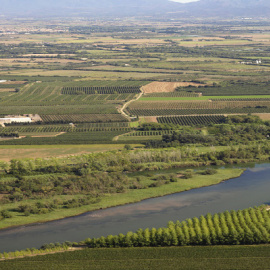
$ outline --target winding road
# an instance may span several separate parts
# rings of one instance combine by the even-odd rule
[[[134,102],[140,99],[144,93],[145,92],[141,89],[143,88],[140,88],[141,93],[134,99],[131,100],[125,103],[121,109],[119,110],[122,115],[127,118],[131,121],[132,118],[126,113],[124,111],[128,105],[129,106],[132,102]]]

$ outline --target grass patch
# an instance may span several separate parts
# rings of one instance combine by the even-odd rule
[[[99,152],[117,150],[123,149],[125,144],[91,144],[89,145],[15,145],[0,145],[0,160],[5,161],[10,161],[11,159],[32,158],[37,158],[56,157],[72,155],[78,155],[86,153]],[[130,145],[133,147],[142,146],[137,144]]]
[[[135,121],[137,122],[130,122],[129,125],[131,128],[136,128],[140,125],[139,121]]]
[[[119,136],[118,142],[119,141],[131,141],[129,142],[136,141],[140,141],[157,140],[161,140],[162,138],[161,134],[156,136]]]

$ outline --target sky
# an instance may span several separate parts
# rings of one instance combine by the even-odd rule
[[[171,1],[183,3],[187,3],[191,2],[200,1],[198,0],[171,0]]]

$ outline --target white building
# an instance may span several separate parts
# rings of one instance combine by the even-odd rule
[[[29,117],[12,117],[10,118],[0,118],[0,123],[2,124],[17,123],[31,123],[32,121],[33,120]]]

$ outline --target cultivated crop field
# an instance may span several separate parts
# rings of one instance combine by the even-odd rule
[[[151,270],[160,269],[165,269],[172,270],[181,268],[185,270],[192,269],[207,269],[211,270],[238,269],[254,270],[268,269],[270,262],[269,255],[270,249],[269,245],[263,245],[261,246],[226,246],[204,247],[171,247],[167,248],[155,247],[104,249],[87,249],[70,252],[24,258],[25,259],[8,260],[0,262],[1,269],[6,270],[11,269],[18,270],[23,269],[36,270],[44,270],[56,268],[60,270],[71,270],[76,269],[80,264],[81,269],[96,269],[107,270],[132,269],[130,270],[147,269]]]
[[[140,93],[140,89],[137,87],[66,87],[62,89],[61,93],[64,94],[74,95],[83,94],[107,94],[115,94],[134,93]]]
[[[140,99],[140,101],[167,101],[171,100],[188,101],[269,101],[270,99],[270,95],[265,95],[235,96],[202,96],[198,97],[198,95],[191,93],[181,93],[175,92],[168,95],[167,96],[165,92],[164,94],[166,95],[161,94],[161,95],[157,94],[149,96],[147,95]]]
[[[167,92],[155,93],[145,94],[143,98],[140,99],[143,100],[155,100],[152,98],[158,98],[164,100],[164,98],[175,98],[192,97],[197,98],[199,97],[199,93],[194,92],[190,92],[186,91],[177,92],[173,91],[175,92]]]
[[[45,115],[74,114],[118,114],[117,108],[135,97],[140,91],[139,86],[145,82],[105,82],[93,81],[92,83],[82,82],[76,82],[77,87],[71,86],[65,86],[65,83],[58,82],[56,83],[31,83],[22,88],[19,92],[2,95],[0,100],[1,114],[30,114],[35,112],[39,114]],[[74,85],[73,81],[70,85]],[[110,120],[108,115],[108,122]]]
[[[64,124],[60,125],[36,125],[16,126],[0,127],[0,133],[3,132],[1,133],[8,132],[6,133],[18,132],[19,134],[32,133],[36,133],[40,135],[40,133],[44,133],[48,134],[48,133],[71,132],[75,132],[98,131],[118,131],[116,130],[131,131],[127,122],[120,122],[104,123],[100,123],[96,122],[98,123],[93,123],[79,124],[75,126],[67,125]]]
[[[188,88],[188,91],[193,92],[201,92],[203,96],[242,96],[242,98],[247,98],[247,96],[261,95],[265,95],[269,97],[270,92],[268,83],[266,82],[260,82],[256,84],[251,82],[246,82],[238,83],[240,82],[236,82],[234,83],[222,83],[219,85],[214,86],[210,87],[202,87],[198,88],[192,87]],[[178,90],[179,92],[187,90],[184,88],[179,88]]]
[[[106,22],[91,27],[70,22],[67,32],[51,32],[49,37],[41,31],[34,31],[25,36],[19,26],[14,26],[15,37],[3,35],[0,50],[1,54],[0,61],[0,115],[39,114],[44,124],[50,126],[40,128],[32,124],[30,129],[21,127],[14,130],[6,126],[6,131],[18,131],[22,136],[41,136],[56,135],[60,132],[70,133],[75,128],[60,126],[71,123],[75,124],[77,133],[98,131],[102,132],[133,131],[134,136],[114,136],[120,140],[125,138],[131,142],[136,137],[153,138],[163,136],[158,134],[154,136],[136,132],[137,127],[145,120],[157,122],[155,116],[216,115],[259,113],[267,119],[270,112],[270,95],[268,81],[270,62],[268,25],[263,26],[259,35],[253,33],[251,28],[243,22],[237,28],[238,34],[227,34],[236,30],[231,26],[219,25],[218,32],[215,25],[207,24],[203,29],[192,23],[181,29],[170,20],[159,24],[152,22],[143,23],[135,22],[136,27],[126,22],[115,27]],[[212,118],[187,118],[170,121],[164,120],[171,124],[177,123],[182,125],[217,124],[219,120]],[[99,129],[99,126],[77,126],[82,124],[107,123],[129,123],[132,128],[113,125]],[[37,22],[34,27],[43,29],[43,22]],[[30,138],[25,138],[20,141],[31,142]],[[27,26],[30,30],[33,22],[28,22]],[[60,125],[57,129],[51,125]],[[67,136],[61,133],[59,138]],[[2,33],[6,33],[4,25]],[[258,29],[255,24],[253,29]],[[172,33],[167,29],[173,29]],[[36,138],[36,142],[42,139]]]
[[[54,114],[50,115],[41,115],[42,120],[47,123],[51,123],[55,122],[60,123],[96,123],[105,122],[103,123],[112,122],[127,122],[127,119],[125,118],[120,114],[62,114],[64,115],[57,114]]]
[[[270,113],[270,101],[265,100],[253,101],[221,101],[217,100],[213,101],[197,101],[178,101],[174,100],[168,101],[162,101],[141,101],[133,102],[127,109],[128,112],[133,115],[144,116],[182,115],[203,114],[219,114],[242,113]]]
[[[54,86],[54,84],[42,84],[34,83],[23,88],[19,93],[15,93],[8,96],[4,98],[1,102],[2,106],[9,105],[18,105],[19,101],[23,101],[25,105],[37,105],[37,103],[44,106],[50,104],[56,105],[60,105],[67,104],[65,105],[73,104],[76,102],[82,104],[86,104],[90,103],[97,97],[103,94],[111,95],[115,95],[116,98],[121,94],[125,94],[140,93],[138,88],[127,88],[125,92],[124,88],[121,93],[116,90],[108,90],[112,88],[107,87],[101,92],[93,90],[92,93],[88,93],[88,95],[83,95],[87,93],[82,91],[83,88],[79,87],[75,88],[74,87],[68,88],[61,88],[61,86]],[[135,89],[131,91],[130,89]],[[76,95],[75,97],[72,95]]]
[[[11,106],[1,106],[1,114],[3,115],[7,115],[14,114],[12,115],[24,114],[28,114],[51,115],[61,115],[76,114],[74,115],[81,114],[118,114],[117,108],[114,105],[110,104],[93,104],[89,105],[52,105],[44,106],[40,105],[38,106],[34,105],[18,106],[17,105]]]
[[[210,115],[212,116],[206,115],[202,115],[200,116],[188,116],[162,117],[158,117],[157,120],[160,123],[164,123],[166,124],[171,123],[177,125],[200,125],[217,124],[224,123],[225,121],[225,117],[221,115]]]
[[[98,132],[95,128],[93,131],[89,131],[89,129],[81,129],[66,133],[64,132],[58,136],[52,137],[43,136],[41,135],[33,137],[27,137],[19,139],[3,141],[0,141],[0,145],[54,145],[61,144],[65,145],[72,144],[94,144],[99,143],[97,144],[108,143],[113,143],[113,138],[122,134],[126,133],[130,129],[119,129],[109,128],[108,130],[104,129]]]

